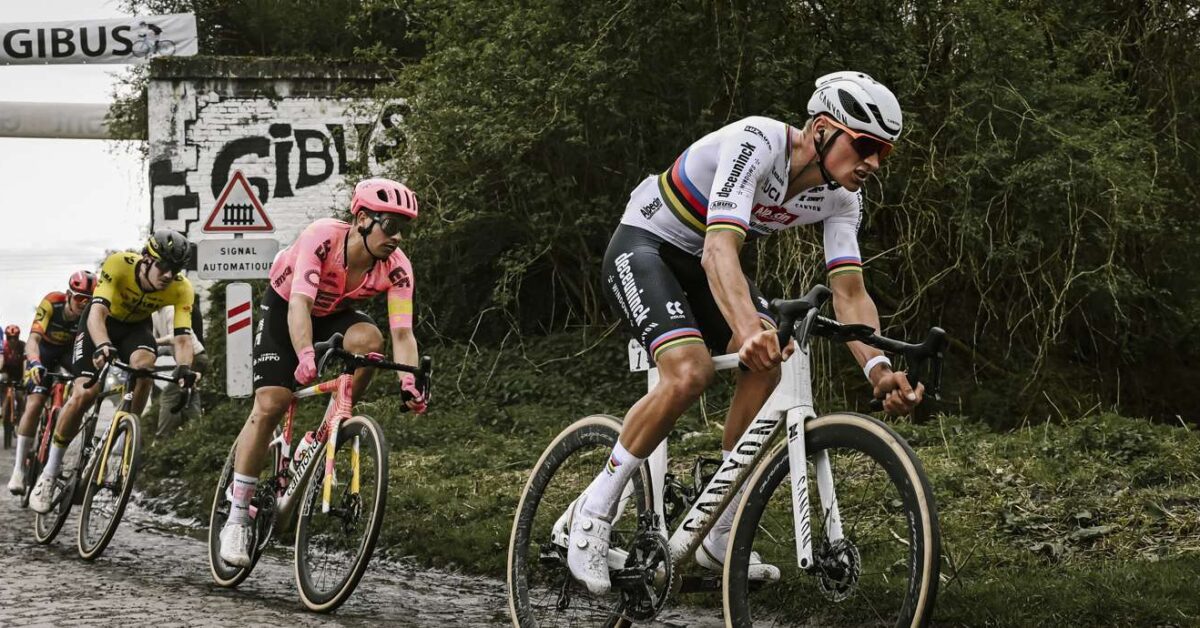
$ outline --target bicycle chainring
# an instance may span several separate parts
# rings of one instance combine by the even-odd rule
[[[849,540],[843,538],[831,542],[825,541],[819,551],[816,562],[816,569],[819,587],[823,595],[830,601],[841,602],[852,596],[856,591],[862,568],[861,556],[856,546]]]
[[[638,534],[626,560],[624,571],[636,570],[641,575],[636,584],[621,588],[621,614],[635,621],[651,621],[665,608],[673,589],[678,590],[675,580],[677,576],[671,563],[669,547],[660,530],[656,525],[648,528],[644,527]]]

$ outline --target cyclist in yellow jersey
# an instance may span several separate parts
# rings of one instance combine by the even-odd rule
[[[150,368],[154,367],[156,344],[149,315],[166,304],[175,306],[173,347],[177,365],[173,377],[184,389],[193,386],[197,378],[191,369],[193,353],[190,341],[193,288],[182,272],[190,258],[192,245],[183,235],[173,230],[162,229],[154,232],[140,253],[120,252],[110,255],[102,264],[91,304],[82,317],[74,342],[72,371],[75,377],[72,394],[62,409],[59,424],[54,434],[47,462],[30,497],[30,508],[39,513],[48,512],[53,504],[63,453],[78,430],[81,417],[100,392],[102,386],[84,387],[111,359],[119,358],[135,368]],[[144,408],[150,388],[150,380],[140,379],[134,387],[133,412],[140,413]]]

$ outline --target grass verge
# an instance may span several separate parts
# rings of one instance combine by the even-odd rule
[[[1191,430],[1101,413],[998,434],[967,418],[941,415],[924,424],[894,423],[916,449],[934,485],[943,531],[943,578],[936,616],[941,624],[959,625],[1191,625],[1200,622],[1200,596],[1196,596],[1200,559],[1200,440]],[[358,412],[374,416],[384,426],[391,450],[390,500],[378,552],[428,565],[502,577],[513,510],[530,468],[552,436],[579,416],[596,413],[622,414],[644,388],[644,377],[626,372],[624,342],[579,332],[529,340],[518,346],[483,348],[454,345],[428,347],[437,367],[434,410],[422,417],[397,414],[395,378],[380,377]],[[217,472],[249,409],[249,401],[224,399],[171,440],[153,444],[140,482],[156,505],[205,521]],[[696,455],[716,456],[727,393],[717,390],[678,422],[674,453],[677,474],[686,475]],[[301,410],[300,426],[315,426],[325,406],[312,402]]]

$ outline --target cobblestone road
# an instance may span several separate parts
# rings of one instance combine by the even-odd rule
[[[174,521],[130,503],[116,536],[102,556],[90,564],[80,559],[76,552],[77,510],[73,511],[58,537],[46,547],[33,542],[33,512],[22,509],[5,491],[0,497],[0,626],[154,626],[160,628],[179,626],[494,626],[509,625],[503,582],[496,580],[409,568],[393,563],[373,561],[351,599],[332,615],[316,615],[303,609],[296,592],[290,551],[264,555],[249,579],[233,591],[213,585],[202,530],[190,522]],[[694,616],[671,609],[659,626],[719,626],[718,611]],[[12,466],[13,450],[0,450],[0,482],[6,482]]]

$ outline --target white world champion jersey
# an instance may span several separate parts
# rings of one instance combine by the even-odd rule
[[[786,200],[793,131],[786,123],[758,116],[745,118],[706,135],[688,147],[665,173],[648,176],[632,193],[620,223],[647,230],[695,256],[701,256],[705,234],[711,230],[733,230],[751,239],[799,225],[823,223],[826,266],[831,275],[845,271],[860,272],[862,264],[857,239],[862,209],[862,193],[819,186],[801,192]]]

